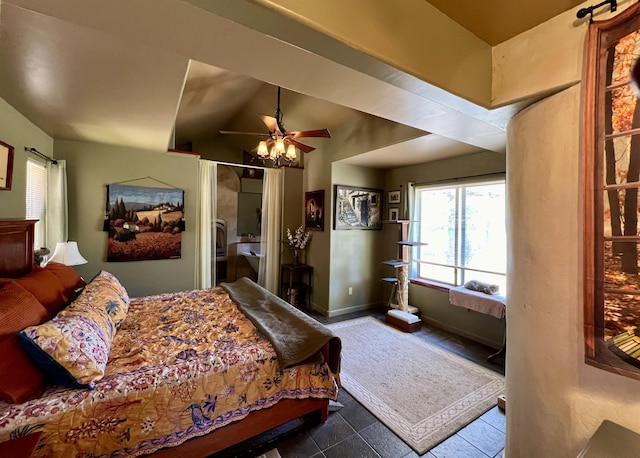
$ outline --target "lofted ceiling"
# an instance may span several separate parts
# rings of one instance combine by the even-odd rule
[[[219,130],[258,132],[265,130],[257,114],[273,115],[276,105],[276,83],[284,87],[281,105],[287,130],[329,129],[333,133],[348,125],[366,122],[413,125],[416,133],[401,144],[379,142],[376,146],[344,161],[374,167],[401,166],[470,153],[484,149],[500,151],[505,120],[488,123],[482,116],[469,115],[420,99],[380,82],[373,82],[342,67],[268,36],[198,9],[198,0],[157,3],[153,0],[99,2],[94,0],[0,0],[0,96],[53,138],[111,144],[162,151],[197,138],[215,137]],[[428,0],[434,6],[489,44],[496,44],[581,3],[575,0]],[[221,139],[237,148],[250,149],[255,145],[255,137],[226,136]],[[285,68],[263,69],[258,62],[266,55],[278,55]],[[300,76],[296,77],[287,66],[289,55],[297,59]],[[303,67],[307,66],[328,77],[314,79]],[[365,91],[378,97],[375,101],[362,99]],[[320,147],[325,140],[311,139],[307,143]],[[233,7],[245,7],[252,2],[235,1]],[[336,88],[332,76],[344,83],[344,88]],[[225,7],[224,0],[212,3]],[[452,125],[465,125],[456,131]]]

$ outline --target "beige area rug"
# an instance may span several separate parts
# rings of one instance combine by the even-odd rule
[[[411,334],[401,332],[372,317],[365,317],[327,325],[342,341],[342,356],[341,379],[343,387],[382,422],[399,436],[419,454],[423,454],[437,444],[497,404],[497,396],[503,393],[505,385],[503,376],[429,343]]]

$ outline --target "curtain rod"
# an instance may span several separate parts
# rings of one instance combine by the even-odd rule
[[[460,181],[473,178],[492,177],[500,178],[505,176],[507,172],[494,172],[496,173],[479,174],[475,175],[471,175],[459,177],[455,177],[430,181],[425,182],[415,183],[415,186],[421,186],[439,183],[446,182],[453,182]]]
[[[219,165],[224,165],[234,167],[250,168],[251,169],[264,170],[268,168],[269,167],[260,166],[248,165],[250,164],[233,163],[220,161],[208,159],[203,159],[201,160],[206,160],[212,162],[213,162]]]
[[[593,10],[605,5],[610,4],[610,12],[615,12],[617,9],[617,0],[605,0],[601,2],[601,3],[584,8],[582,8],[578,11],[576,15],[578,19],[583,19],[588,13],[590,16],[589,23],[593,23]]]
[[[51,163],[55,165],[57,162],[56,160],[51,158],[40,152],[35,148],[31,147],[26,147],[25,145],[24,150],[26,151],[34,154],[38,156],[46,161]]]

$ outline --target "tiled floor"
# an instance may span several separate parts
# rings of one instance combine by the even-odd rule
[[[484,458],[503,457],[506,423],[504,412],[495,407],[423,455],[418,455],[405,443],[345,391],[341,389],[338,400],[345,407],[329,414],[328,420],[323,424],[270,442],[266,448],[277,448],[283,458],[349,458],[353,457],[372,458],[405,458],[422,456],[429,458]],[[446,331],[423,324],[422,330],[413,334],[504,375],[503,359],[496,359],[494,363],[488,363],[485,358],[495,350]],[[335,322],[371,314],[383,320],[385,310],[345,315],[329,319],[321,316],[313,316],[323,323]],[[259,450],[243,455],[248,458],[266,450],[262,446]]]

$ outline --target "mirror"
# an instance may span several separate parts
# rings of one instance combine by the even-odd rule
[[[237,236],[245,236],[249,234],[256,236],[260,236],[261,228],[261,215],[262,193],[244,192],[239,192],[238,197]]]

